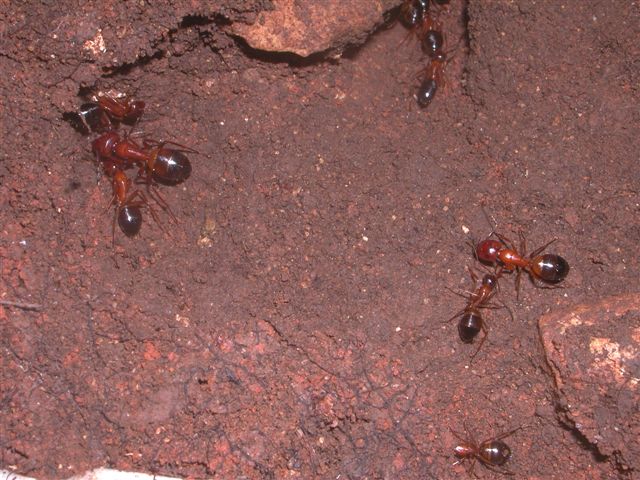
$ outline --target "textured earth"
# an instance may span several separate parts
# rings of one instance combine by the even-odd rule
[[[638,430],[640,243],[640,6],[634,1],[573,0],[557,2],[455,0],[439,13],[451,58],[446,70],[446,86],[427,109],[417,107],[415,95],[427,62],[414,37],[397,20],[399,2],[343,2],[343,9],[326,9],[352,26],[336,36],[327,35],[344,22],[278,22],[268,15],[285,2],[224,0],[205,5],[184,0],[152,2],[63,2],[5,2],[0,15],[1,116],[0,183],[0,357],[2,361],[0,467],[40,478],[64,478],[101,466],[193,478],[445,479],[465,477],[468,464],[455,464],[453,450],[466,427],[479,441],[516,429],[507,439],[513,455],[503,468],[525,479],[625,479],[639,476]],[[159,224],[146,214],[139,236],[113,235],[110,180],[97,178],[89,137],[76,131],[68,118],[94,89],[123,91],[146,102],[146,113],[135,128],[154,140],[170,140],[189,147],[193,173],[183,184],[159,187],[178,222],[159,208]],[[459,340],[455,318],[473,285],[467,269],[479,269],[468,244],[489,235],[494,225],[510,239],[526,238],[529,251],[554,239],[548,250],[564,256],[572,270],[558,289],[537,288],[524,277],[518,299],[512,274],[501,279],[495,308],[481,311],[490,332],[479,353]],[[591,372],[577,367],[608,351],[606,342],[575,350],[568,341],[606,338],[625,348],[613,367]],[[574,339],[562,334],[575,316],[607,319]],[[258,41],[270,24],[276,31],[275,51],[265,51]],[[618,315],[602,306],[623,297],[631,307]],[[474,472],[484,479],[504,476],[477,463]],[[572,354],[565,363],[550,355],[550,346]],[[566,384],[576,373],[595,375],[578,384]],[[569,402],[583,398],[589,391],[589,411]],[[300,40],[318,49],[301,58]],[[562,320],[538,322],[560,311]]]

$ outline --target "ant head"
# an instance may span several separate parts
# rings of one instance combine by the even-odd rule
[[[495,264],[498,257],[498,251],[505,247],[502,242],[498,240],[492,239],[486,239],[478,243],[475,247],[475,255],[478,260],[486,264]]]
[[[417,94],[417,102],[421,108],[426,108],[432,101],[437,91],[438,86],[435,80],[431,78],[426,78],[423,82],[420,87]]]
[[[92,142],[92,149],[95,155],[99,157],[109,157],[116,143],[120,141],[120,135],[113,131],[105,133],[96,139]]]
[[[496,275],[492,274],[485,274],[483,277],[482,281],[482,285],[485,286],[490,287],[492,290],[497,284],[497,279]]]

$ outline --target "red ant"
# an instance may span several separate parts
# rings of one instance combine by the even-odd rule
[[[497,291],[499,274],[494,274],[488,273],[483,276],[480,286],[467,296],[468,302],[465,308],[461,310],[448,320],[449,321],[459,317],[458,330],[460,338],[463,343],[472,343],[480,331],[484,333],[483,337],[474,353],[471,357],[471,361],[475,358],[488,336],[489,330],[486,323],[481,314],[479,309],[486,308],[499,308],[488,304]],[[474,283],[474,288],[477,283],[477,277],[472,269],[468,269],[470,275]],[[508,310],[513,321],[513,314],[505,304],[501,305]]]
[[[429,0],[404,0],[400,10],[400,20],[416,34],[421,43],[422,49],[430,58],[430,62],[425,71],[425,77],[418,90],[417,97],[418,105],[424,108],[428,106],[435,96],[438,88],[444,87],[444,71],[447,61],[447,56],[444,51],[444,37],[440,31],[442,26],[429,14]],[[441,0],[434,2],[440,6],[448,4],[448,0]]]
[[[114,166],[112,183],[113,195],[109,207],[116,205],[112,227],[112,241],[115,245],[115,230],[116,218],[123,233],[130,237],[137,235],[140,230],[142,222],[142,216],[141,207],[146,207],[150,212],[154,220],[162,227],[155,211],[150,205],[144,192],[138,189],[131,191],[132,182],[120,168]]]
[[[145,147],[141,147],[128,137],[122,138],[117,132],[108,132],[95,139],[92,145],[93,152],[106,175],[113,178],[117,172],[138,166],[138,175],[135,183],[146,183],[148,193],[171,217],[173,221],[177,223],[177,219],[164,199],[155,187],[154,181],[167,184],[174,184],[182,182],[190,175],[191,165],[187,157],[179,150],[165,148],[164,145],[170,142],[158,143],[151,141],[145,141]]]
[[[189,159],[183,152],[196,152],[194,150],[172,142],[159,142],[151,140],[145,140],[142,147],[128,137],[123,138],[115,132],[108,132],[97,138],[92,145],[93,151],[99,161],[103,162],[107,160],[117,164],[122,169],[130,168],[134,165],[139,166],[138,178],[145,178],[148,186],[154,180],[160,183],[169,184],[177,184],[185,180],[190,176],[192,168]],[[176,145],[184,148],[178,150],[164,147],[168,144]]]
[[[526,240],[520,233],[521,243],[520,253],[516,250],[511,241],[496,232],[492,232],[499,240],[487,238],[476,245],[474,252],[477,259],[486,264],[499,266],[500,272],[504,271],[508,272],[517,271],[516,284],[516,291],[519,299],[521,271],[526,271],[534,285],[539,288],[552,288],[538,285],[537,280],[550,284],[557,284],[564,280],[568,274],[570,269],[568,262],[561,256],[551,253],[541,254],[548,246],[558,239],[554,239],[526,255]]]
[[[471,462],[467,470],[468,474],[475,476],[474,469],[476,460],[492,471],[505,475],[514,475],[514,473],[503,469],[497,468],[505,464],[511,456],[511,448],[501,440],[506,438],[522,428],[522,426],[492,438],[485,440],[478,444],[473,435],[470,433],[465,423],[466,438],[451,429],[452,434],[462,443],[456,446],[454,450],[455,455],[459,460],[454,463],[454,465],[467,460]]]
[[[435,96],[438,88],[445,86],[444,73],[445,68],[448,61],[447,55],[444,51],[444,37],[438,30],[432,29],[428,29],[424,34],[421,42],[423,51],[430,57],[430,64],[425,68],[424,79],[418,90],[417,96],[418,104],[424,108],[430,104]]]
[[[115,125],[119,123],[135,124],[144,113],[145,102],[131,99],[122,94],[110,92],[100,92],[92,97],[92,101],[81,105],[78,113],[81,123],[81,128],[85,133],[94,132],[102,132],[114,129]]]

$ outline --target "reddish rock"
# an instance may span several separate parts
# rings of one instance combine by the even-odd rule
[[[554,375],[562,421],[578,432],[603,456],[611,456],[621,470],[638,469],[640,454],[640,424],[637,417],[640,400],[638,365],[640,361],[640,294],[636,293],[606,298],[597,303],[580,305],[569,311],[552,313],[540,318],[539,327],[548,363]]]
[[[399,3],[393,0],[328,0],[321,2],[299,2],[292,0],[275,1],[275,10],[259,12],[257,21],[250,25],[238,23],[233,25],[233,31],[245,39],[252,48],[274,52],[289,52],[305,57],[315,53],[341,49],[350,44],[362,43],[370,33],[384,21],[384,13]]]

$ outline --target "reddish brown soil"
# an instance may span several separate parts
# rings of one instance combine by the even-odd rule
[[[465,423],[481,439],[524,425],[507,440],[514,453],[507,467],[521,479],[610,479],[634,476],[558,421],[552,380],[540,344],[536,321],[544,313],[616,294],[637,292],[640,275],[639,168],[640,13],[637,2],[584,0],[557,2],[454,0],[445,20],[450,45],[463,38],[447,72],[448,88],[426,111],[418,109],[413,98],[424,59],[399,23],[379,32],[338,61],[292,63],[290,57],[255,54],[225,33],[227,23],[246,19],[269,2],[223,2],[216,12],[192,11],[185,1],[126,10],[121,2],[5,4],[1,28],[2,152],[0,162],[0,268],[0,300],[41,304],[37,312],[8,306],[0,311],[2,374],[2,467],[43,478],[61,478],[101,465],[181,476],[223,478],[449,479],[465,475],[463,465],[453,466],[454,435]],[[193,174],[182,186],[161,188],[180,224],[165,223],[166,234],[147,217],[139,236],[130,240],[118,231],[112,248],[108,181],[97,184],[88,141],[62,118],[80,104],[79,88],[94,85],[128,91],[147,102],[147,113],[139,126],[156,138],[170,138],[196,149]],[[460,343],[454,322],[445,323],[466,301],[448,290],[472,289],[465,267],[474,264],[466,241],[489,234],[481,203],[508,236],[522,230],[532,247],[557,237],[552,249],[567,258],[572,268],[563,290],[541,290],[525,282],[518,302],[510,278],[504,280],[499,298],[513,310],[513,322],[505,310],[487,311],[490,337],[470,367],[469,358],[475,347]],[[97,26],[120,54],[111,68],[92,62],[79,46]],[[501,477],[480,466],[475,468],[485,478]],[[174,29],[161,41],[155,41],[161,28]]]

